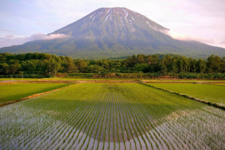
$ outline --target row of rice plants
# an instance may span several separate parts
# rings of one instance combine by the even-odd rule
[[[40,130],[39,131],[40,127],[40,125],[39,128],[37,128],[38,126],[36,126],[40,124],[36,122],[32,125],[34,125],[32,129],[32,126],[28,124],[28,126],[25,125],[25,127],[27,127],[24,131],[27,129],[27,131],[32,131],[31,133],[33,134],[28,134],[20,133],[19,135],[23,137],[25,134],[25,138],[30,139],[28,138],[34,139],[38,139],[38,137],[35,137],[36,133],[34,136],[34,131],[35,133],[39,132],[38,136],[39,135],[43,135],[39,133],[43,131],[44,132],[46,131],[44,130]],[[48,119],[47,121],[42,120],[41,119],[41,123],[43,121],[43,123],[48,123]],[[44,126],[43,128],[48,127],[48,125],[41,124]],[[18,125],[14,125],[13,127],[15,127],[20,128],[20,126],[18,127]],[[47,131],[51,131],[51,129],[47,128],[46,132]],[[23,108],[22,111],[26,110],[27,109]],[[31,117],[36,117],[39,115],[35,114],[37,116],[33,116]],[[24,118],[30,120],[32,119],[30,118]],[[22,141],[23,143],[27,143],[26,141]],[[11,135],[9,132],[7,133],[10,135]],[[41,140],[43,137],[40,137]],[[14,141],[12,140],[7,140],[10,141]],[[37,129],[39,129],[37,130],[35,130],[35,128]],[[31,112],[26,113],[28,114]],[[28,136],[30,135],[33,137]],[[61,118],[56,118],[59,119]],[[45,104],[44,102],[43,104]],[[50,121],[49,123],[51,123]],[[13,131],[12,129],[11,131]],[[19,111],[20,113],[20,110]],[[21,137],[20,138],[21,140]],[[24,147],[24,144],[23,145]]]
[[[159,113],[154,112],[150,112],[147,114],[153,114],[151,115],[157,114]],[[208,122],[210,121],[206,119],[208,118],[203,119],[207,122]],[[197,145],[196,147],[200,148],[201,146],[202,145]],[[200,123],[198,124],[201,124],[200,120],[196,120],[198,122]],[[192,144],[195,142],[193,141],[191,141],[191,143],[188,144]],[[205,133],[209,136],[210,136],[210,133]],[[165,122],[166,121],[161,121],[161,123]],[[158,115],[158,118],[160,118],[160,115]],[[189,124],[192,124],[192,122],[189,122]],[[137,91],[138,87],[137,89],[136,87],[136,93]],[[203,144],[203,142],[199,142],[202,144]],[[211,115],[212,115],[211,111],[210,114]],[[200,116],[201,118],[202,120],[202,116]],[[195,144],[193,145],[195,148]],[[164,118],[159,119],[161,120]],[[200,128],[200,127],[201,126],[197,127]],[[202,105],[204,104],[199,104]],[[200,108],[202,107],[197,107]],[[161,111],[156,111],[159,112]],[[161,136],[164,137],[166,136]],[[169,106],[168,108],[170,108]],[[145,114],[144,112],[143,114]],[[157,118],[156,116],[155,118]],[[211,127],[213,127],[212,125]],[[187,132],[189,132],[188,130]],[[143,92],[142,93],[143,95]],[[218,120],[217,121],[218,123]]]

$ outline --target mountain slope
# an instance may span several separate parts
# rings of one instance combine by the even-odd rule
[[[41,40],[28,42],[22,45],[9,47],[0,49],[0,52],[25,53],[26,52],[46,52],[61,55],[67,55],[76,58],[109,58],[132,55],[133,54],[174,53],[196,58],[200,57],[205,58],[213,53],[221,56],[225,56],[225,49],[211,46],[199,42],[181,41],[173,39],[164,33],[168,29],[152,21],[146,17],[138,13],[125,8],[100,8],[77,21],[49,34],[64,34],[70,36],[67,38],[48,40]]]
[[[138,39],[147,39],[146,35],[140,34],[140,29],[144,29],[150,33],[151,33],[152,29],[153,28],[159,30],[169,30],[152,21],[140,14],[125,8],[100,8],[81,19],[73,23],[54,32],[51,34],[57,34],[57,33],[69,35],[73,37],[80,38],[92,38],[96,37],[101,38],[107,38],[111,37],[113,39],[129,40]]]

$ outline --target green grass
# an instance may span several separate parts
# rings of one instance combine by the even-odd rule
[[[161,88],[171,91],[176,92],[182,94],[188,95],[208,102],[217,103],[225,106],[225,86],[222,85],[218,86],[220,85],[197,84],[171,84],[161,83],[157,84],[157,83],[150,84],[152,85]]]
[[[33,94],[40,93],[48,91],[59,88],[63,87],[69,84],[61,84],[55,83],[51,84],[37,83],[24,83],[22,84],[12,84],[0,85],[0,104],[10,101],[17,100],[22,98]]]
[[[76,85],[45,95],[6,106],[0,108],[1,120],[0,133],[1,145],[2,149],[92,149],[129,149],[158,149],[170,149],[176,147],[175,149],[221,149],[225,148],[225,133],[221,132],[225,127],[225,112],[219,109],[176,95],[141,84],[129,83],[122,83],[118,84],[112,83],[87,83]],[[106,145],[110,142],[114,143],[110,145]],[[127,145],[124,144],[129,141]]]

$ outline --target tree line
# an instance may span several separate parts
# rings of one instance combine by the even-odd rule
[[[0,53],[0,74],[3,75],[17,74],[21,75],[30,74],[42,75],[51,76],[57,73],[96,73],[104,75],[111,73],[157,73],[162,75],[166,75],[169,73],[225,73],[225,57],[222,58],[216,55],[211,55],[205,60],[200,58],[196,59],[188,58],[184,56],[172,55],[145,55],[141,54],[128,57],[126,59],[120,60],[103,59],[97,60],[71,59],[71,57],[63,56],[57,56],[52,54],[44,53],[32,53],[20,54]]]

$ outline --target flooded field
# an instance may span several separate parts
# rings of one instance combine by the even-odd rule
[[[154,149],[161,149],[165,150],[174,149],[186,149],[190,150],[195,149],[225,149],[225,111],[190,99],[141,84],[135,83],[82,83],[39,97],[5,106],[0,108],[0,149],[68,149],[87,150],[92,149],[105,150],[130,150],[141,149],[145,150]]]

